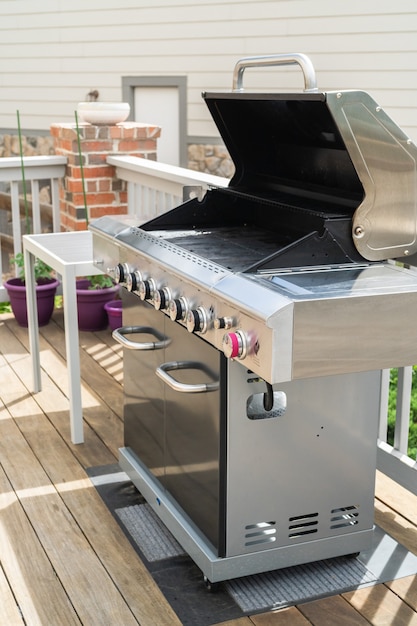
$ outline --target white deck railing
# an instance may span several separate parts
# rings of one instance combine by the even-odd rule
[[[408,446],[410,435],[410,415],[412,384],[412,372],[413,368],[409,366],[398,369],[397,395],[395,425],[393,445],[387,443],[387,429],[388,405],[390,378],[390,370],[383,370],[382,375],[382,386],[381,393],[377,464],[379,469],[407,489],[417,495],[417,461],[408,456]]]
[[[149,220],[165,212],[183,202],[185,189],[185,197],[192,197],[192,193],[198,194],[198,188],[206,189],[212,186],[228,186],[228,179],[145,159],[125,156],[109,156],[106,161],[116,167],[116,177],[127,182],[128,186],[128,212],[138,217],[139,223]]]
[[[23,158],[24,177],[26,182],[27,194],[30,199],[27,204],[32,235],[42,232],[42,221],[43,206],[40,199],[40,182],[45,180],[50,188],[52,209],[51,214],[47,216],[52,232],[60,232],[59,181],[64,175],[67,158],[59,156],[36,156]],[[13,157],[9,158],[0,158],[0,183],[5,184],[9,187],[11,202],[11,223],[7,229],[0,228],[0,276],[4,270],[3,266],[6,252],[14,255],[22,251],[22,225],[25,221],[25,209],[22,205],[22,165],[20,157]],[[0,288],[0,301],[4,301],[8,298],[6,290],[1,283]]]
[[[211,186],[228,186],[228,179],[210,175],[134,157],[125,157],[110,156],[107,161],[116,167],[117,177],[128,182],[128,202],[129,212],[137,216],[139,224],[165,212],[183,202],[185,188],[187,197]],[[383,371],[383,383],[380,404],[380,424],[378,446],[378,468],[398,483],[417,495],[417,462],[406,455],[409,436],[409,422],[412,379],[412,367],[399,368],[397,395],[397,405],[394,441],[392,446],[387,443],[387,420],[390,371]],[[53,210],[53,231],[60,231],[59,216],[58,180],[64,173],[65,157],[31,157],[25,159],[25,177],[32,182],[33,232],[40,232],[40,205],[37,192],[39,180],[50,179]],[[12,211],[14,252],[21,250],[21,235],[18,186],[21,181],[20,159],[12,159],[0,159],[0,181],[10,181],[12,194]],[[0,289],[0,300],[5,300]]]

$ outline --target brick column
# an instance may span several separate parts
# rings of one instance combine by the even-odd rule
[[[81,159],[89,220],[108,214],[127,214],[127,183],[116,178],[115,167],[106,163],[107,155],[125,155],[136,156],[153,160],[157,160],[157,139],[160,135],[160,127],[126,121],[115,126],[100,126],[83,123],[78,125],[80,135]],[[61,229],[65,231],[85,230],[87,227],[81,169],[76,124],[66,124],[52,124],[51,129],[56,154],[66,156],[68,160],[65,177],[60,188]]]

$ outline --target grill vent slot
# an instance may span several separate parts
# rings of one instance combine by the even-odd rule
[[[277,532],[275,520],[270,522],[260,522],[252,524],[245,525],[245,546],[250,546],[265,543],[270,543],[276,541],[276,534]]]
[[[331,512],[331,522],[330,529],[337,529],[345,527],[353,526],[358,524],[359,511],[359,507],[354,505],[350,505],[350,506],[333,509]]]
[[[289,538],[297,538],[306,535],[312,534],[318,532],[318,512],[292,517],[289,518]]]

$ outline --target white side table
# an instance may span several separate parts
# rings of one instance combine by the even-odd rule
[[[37,312],[34,273],[34,263],[35,257],[40,259],[52,267],[62,278],[62,284],[64,311],[66,356],[67,360],[69,391],[71,438],[72,442],[76,444],[84,442],[82,408],[78,325],[76,295],[76,277],[104,273],[93,265],[93,257],[92,234],[89,230],[79,232],[52,233],[23,236],[23,244],[26,280],[29,342],[33,372],[33,389],[35,393],[41,390],[41,382],[38,317]]]

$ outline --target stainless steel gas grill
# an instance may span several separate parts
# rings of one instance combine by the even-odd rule
[[[372,538],[380,369],[417,363],[417,274],[406,266],[392,263],[393,258],[411,263],[416,252],[416,148],[370,97],[362,92],[318,92],[310,59],[299,54],[243,59],[235,68],[233,92],[202,94],[235,164],[235,174],[227,188],[215,188],[138,227],[119,217],[102,217],[91,224],[95,261],[123,286],[123,325],[113,336],[124,345],[125,445],[120,451],[120,463],[145,498],[212,583],[231,578],[360,551],[368,547]],[[247,66],[299,64],[307,87],[303,93],[268,94],[248,93],[242,89],[242,75]]]

